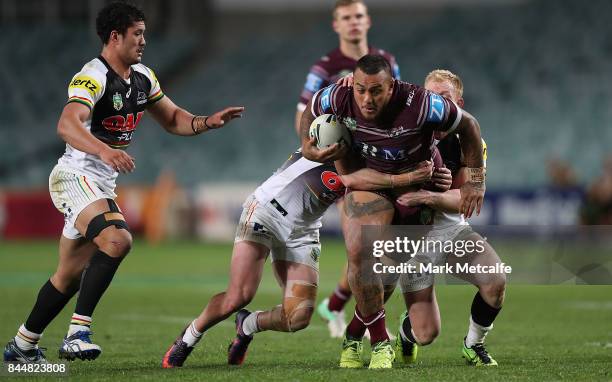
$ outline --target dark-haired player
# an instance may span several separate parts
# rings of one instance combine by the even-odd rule
[[[150,111],[155,120],[170,133],[178,135],[196,135],[208,130],[222,127],[232,119],[241,116],[242,107],[232,107],[208,116],[196,116],[176,106],[163,92],[152,70],[140,63],[145,47],[145,16],[141,10],[124,2],[114,2],[103,8],[98,14],[96,21],[97,33],[103,44],[100,56],[88,62],[71,80],[68,87],[68,100],[59,119],[57,132],[66,143],[66,150],[51,173],[49,183],[51,197],[57,209],[65,215],[65,223],[59,245],[59,263],[56,271],[40,290],[32,311],[13,339],[4,348],[4,362],[43,363],[47,361],[38,344],[44,330],[75,294],[79,291],[75,310],[67,333],[59,350],[59,357],[67,359],[96,359],[101,353],[101,347],[91,342],[91,327],[94,309],[110,283],[118,267],[131,248],[132,240],[128,225],[115,201],[115,181],[119,173],[130,173],[135,169],[134,159],[125,152],[146,109]]]
[[[350,174],[362,165],[385,173],[396,174],[408,171],[420,161],[431,160],[434,146],[433,131],[456,132],[459,136],[470,178],[461,188],[461,209],[467,218],[475,211],[480,211],[484,193],[482,146],[478,121],[452,102],[419,86],[394,80],[390,66],[384,57],[377,55],[366,55],[358,61],[354,74],[354,86],[350,88],[332,85],[315,94],[301,120],[302,146],[303,155],[310,160],[325,162],[336,159],[336,167],[340,174]],[[386,193],[348,190],[343,211],[343,229],[349,263],[349,281],[357,302],[355,314],[346,331],[340,363],[341,367],[357,368],[363,366],[361,355],[361,341],[366,329],[370,331],[372,347],[371,368],[391,368],[395,355],[385,328],[385,316],[382,281],[369,265],[373,260],[372,256],[363,256],[367,249],[362,247],[362,225],[387,225],[391,223],[395,212],[394,202],[402,190],[392,190]],[[354,151],[346,156],[337,146],[321,150],[317,149],[314,140],[308,138],[308,128],[315,117],[324,113],[333,113],[348,126],[353,126]]]
[[[319,59],[310,69],[297,106],[295,128],[299,135],[300,120],[306,105],[317,91],[333,83],[338,79],[354,71],[358,59],[367,54],[379,54],[384,56],[389,62],[392,68],[394,78],[399,79],[400,75],[399,68],[393,55],[381,49],[368,45],[368,32],[371,26],[371,21],[366,4],[361,0],[337,0],[334,5],[332,27],[337,34],[339,42],[338,47]],[[349,286],[345,268],[335,290],[317,306],[318,313],[327,323],[332,338],[342,338],[346,326],[343,307],[351,297],[351,291]],[[337,208],[342,209],[342,198],[337,203]]]

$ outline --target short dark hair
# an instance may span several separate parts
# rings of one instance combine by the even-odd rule
[[[116,1],[107,5],[99,11],[96,20],[96,31],[103,44],[107,43],[113,30],[117,31],[123,35],[130,26],[136,22],[145,21],[145,16],[143,11],[135,6],[125,2]]]
[[[373,75],[378,73],[381,71],[385,71],[391,77],[393,77],[391,67],[389,63],[383,56],[379,55],[372,54],[368,54],[359,59],[356,66],[355,70],[360,69],[364,73],[368,75]]]
[[[341,7],[349,6],[355,4],[363,4],[366,9],[366,13],[367,11],[367,7],[363,0],[337,0],[335,3],[333,10],[333,18],[335,19],[337,15],[337,9]]]

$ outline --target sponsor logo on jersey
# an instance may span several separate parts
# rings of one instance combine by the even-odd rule
[[[130,99],[128,98],[130,97],[132,88],[131,87],[127,90],[129,91],[126,93],[126,98]]]
[[[78,88],[84,89],[89,92],[91,96],[94,96],[101,88],[100,84],[96,80],[91,77],[82,75],[77,77],[69,84],[69,89],[73,89]]]
[[[147,102],[147,97],[145,93],[144,92],[138,91],[137,100],[137,105],[141,105]]]
[[[445,112],[445,105],[444,101],[440,95],[436,94],[430,94],[429,99],[430,103],[429,112],[427,116],[427,122],[440,123],[443,121]]]
[[[354,131],[355,131],[357,127],[357,123],[355,119],[349,117],[345,117],[342,121],[342,122],[349,130]]]
[[[319,90],[323,81],[323,79],[317,75],[313,73],[309,73],[306,80],[305,89],[310,92],[313,93]]]
[[[415,90],[412,90],[409,94],[407,99],[406,104],[409,108],[410,107],[413,100],[415,94]]]
[[[112,100],[114,109],[118,111],[122,109],[123,107],[123,103],[121,94],[118,92],[117,92],[113,95]]]
[[[126,116],[120,115],[116,115],[105,118],[102,122],[102,126],[107,130],[112,131],[123,132],[127,132],[135,130],[141,119],[144,113],[145,112],[138,112],[135,116],[132,112]]]
[[[327,112],[331,109],[331,98],[330,100],[331,93],[335,85],[333,85],[324,89],[321,94],[320,98],[320,102],[322,110],[322,112],[326,113]]]
[[[360,154],[364,157],[372,157],[386,160],[395,161],[401,161],[407,159],[407,153],[405,148],[396,148],[380,147],[361,142],[358,142],[357,145],[360,150]]]

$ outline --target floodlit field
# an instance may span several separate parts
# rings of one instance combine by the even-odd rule
[[[226,364],[226,349],[234,334],[233,319],[222,323],[208,332],[181,370],[161,370],[161,356],[186,323],[198,314],[210,296],[223,289],[226,285],[231,246],[180,242],[153,247],[137,241],[132,252],[125,261],[94,315],[93,339],[104,348],[102,356],[94,362],[77,361],[70,364],[69,375],[80,380],[229,380],[323,380],[445,380],[612,380],[612,286],[588,286],[566,285],[547,286],[509,285],[505,305],[487,341],[489,350],[500,364],[498,368],[485,369],[466,366],[461,356],[461,343],[466,330],[474,287],[462,285],[441,285],[437,290],[443,323],[441,335],[432,345],[420,349],[418,366],[409,368],[399,365],[391,371],[342,370],[337,367],[341,342],[329,338],[324,323],[315,315],[309,328],[294,334],[266,332],[255,336],[243,367],[231,367]],[[12,337],[31,309],[38,289],[56,267],[56,242],[2,242],[0,246],[0,292],[3,298],[0,313],[0,338],[4,343]],[[344,260],[343,246],[338,241],[324,240],[321,262],[320,299],[334,287]],[[73,301],[48,328],[41,342],[51,362],[57,362],[57,349],[67,327],[74,305]],[[248,308],[265,309],[280,303],[281,295],[268,266],[258,295]],[[402,305],[400,297],[395,294],[387,305],[387,323],[395,332]]]

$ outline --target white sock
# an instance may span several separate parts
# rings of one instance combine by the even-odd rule
[[[90,327],[88,326],[71,324],[70,323],[67,335],[70,336],[79,331],[90,331]]]
[[[27,330],[24,324],[22,324],[19,329],[16,336],[14,338],[17,345],[20,349],[25,350],[30,350],[36,348],[39,341],[42,335],[43,334],[38,334]]]
[[[262,311],[257,311],[253,312],[244,320],[242,325],[242,329],[245,335],[249,336],[257,332],[259,332],[259,329],[257,323],[257,318],[258,314]]]
[[[185,332],[182,339],[189,347],[193,347],[194,346],[199,342],[203,335],[203,332],[199,332],[195,327],[195,319],[188,327]]]
[[[465,344],[468,348],[476,344],[480,344],[484,343],[485,338],[489,331],[493,328],[493,324],[487,327],[482,326],[474,322],[470,315],[469,323],[469,327],[467,335],[465,340]]]

